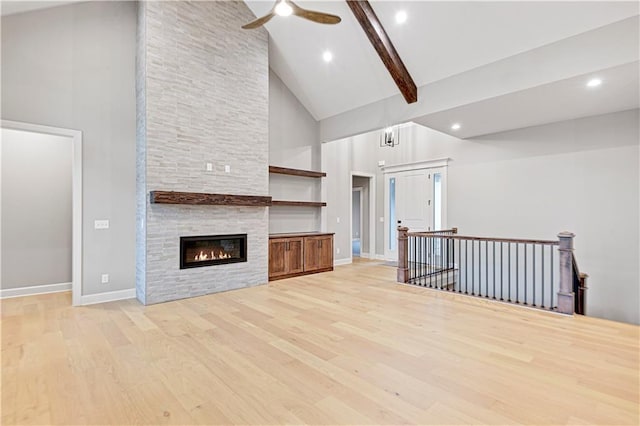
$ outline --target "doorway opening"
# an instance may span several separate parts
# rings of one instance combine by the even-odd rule
[[[360,257],[362,248],[363,218],[363,211],[362,207],[363,203],[363,187],[356,187],[354,186],[352,190],[352,257]]]
[[[351,219],[350,224],[351,246],[351,260],[362,258],[373,258],[376,252],[375,227],[375,174],[360,172],[352,172],[351,185]]]
[[[82,138],[80,131],[2,120],[2,142],[0,146],[0,184],[2,188],[0,206],[0,240],[2,248],[0,259],[0,296],[4,298],[72,290],[72,305],[81,304],[82,204]],[[38,267],[32,267],[37,261]]]

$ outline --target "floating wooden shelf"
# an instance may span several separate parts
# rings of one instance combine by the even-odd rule
[[[326,177],[326,172],[320,172],[304,170],[287,168],[275,166],[269,166],[269,173],[278,174],[307,177],[317,178]]]
[[[276,200],[272,200],[271,203],[272,206],[287,206],[310,207],[324,207],[328,204],[325,202],[321,202],[299,201],[288,201]]]
[[[267,207],[271,205],[271,196],[254,196],[226,194],[199,193],[189,192],[159,191],[150,191],[150,203],[159,204],[177,204],[200,205],[244,206],[263,207]]]

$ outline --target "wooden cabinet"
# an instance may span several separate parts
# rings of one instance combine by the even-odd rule
[[[273,280],[283,278],[333,270],[333,234],[307,233],[305,234],[278,234],[270,236],[269,249],[269,280]]]

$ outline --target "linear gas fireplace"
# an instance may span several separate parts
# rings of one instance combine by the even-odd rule
[[[247,234],[230,235],[195,236],[183,237],[180,238],[180,269],[199,267],[240,262],[247,262]]]

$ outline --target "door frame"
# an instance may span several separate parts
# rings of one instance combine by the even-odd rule
[[[77,306],[81,305],[82,291],[82,182],[83,178],[82,161],[82,132],[78,130],[68,129],[7,120],[1,120],[1,128],[65,137],[70,138],[72,142],[72,302],[73,306]]]
[[[398,259],[388,257],[388,248],[390,240],[389,231],[389,222],[390,220],[388,212],[389,198],[389,175],[399,173],[427,169],[440,169],[442,176],[442,185],[441,189],[442,201],[442,228],[446,229],[448,224],[447,221],[447,206],[448,164],[451,158],[443,158],[439,159],[427,160],[423,161],[384,166],[381,168],[384,178],[384,194],[383,215],[384,219],[383,238],[384,243],[383,250],[383,255],[385,260],[394,261]]]
[[[368,257],[375,257],[376,245],[376,223],[375,219],[376,215],[376,175],[371,173],[355,171],[350,172],[350,187],[351,191],[349,193],[351,198],[354,189],[353,182],[353,177],[360,177],[367,178],[369,183],[369,230],[369,250]],[[349,240],[352,241],[353,229],[352,217],[353,215],[353,206],[352,199],[350,199],[349,206]],[[349,249],[350,254],[349,259],[350,264],[353,260],[353,252],[351,246]],[[361,193],[361,218],[363,218],[364,212],[362,205],[362,191]],[[361,221],[361,225],[362,231],[360,235],[362,245],[362,236],[365,231]],[[363,255],[362,246],[361,244],[361,258],[367,258]]]

